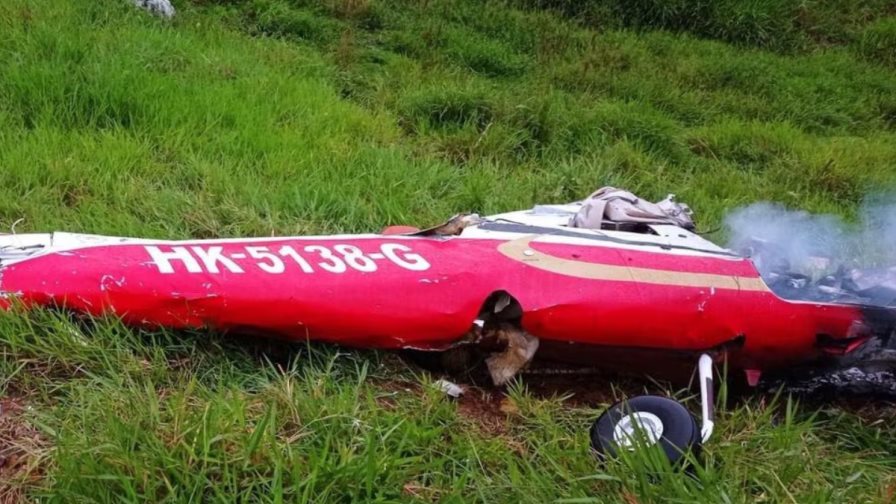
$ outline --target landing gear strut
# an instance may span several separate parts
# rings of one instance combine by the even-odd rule
[[[714,429],[712,359],[708,354],[702,354],[698,361],[698,371],[701,395],[701,425],[699,429],[695,419],[681,403],[666,397],[648,395],[634,397],[615,404],[606,410],[592,425],[590,433],[592,447],[602,458],[615,456],[622,450],[633,450],[639,446],[650,446],[659,444],[670,461],[675,463],[683,460],[688,452],[698,454],[703,443],[708,441]]]

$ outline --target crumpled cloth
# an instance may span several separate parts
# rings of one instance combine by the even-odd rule
[[[631,222],[653,224],[670,224],[689,229],[695,228],[691,210],[687,205],[674,201],[674,195],[670,194],[663,200],[654,204],[642,199],[628,191],[607,186],[600,189],[591,194],[583,203],[582,208],[570,219],[569,226],[573,227],[593,229],[601,229],[601,224],[605,222],[618,223]]]

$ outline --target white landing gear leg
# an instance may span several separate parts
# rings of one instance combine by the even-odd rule
[[[698,372],[700,384],[701,404],[701,439],[704,444],[710,437],[714,428],[714,395],[712,369],[712,358],[707,354],[702,354],[699,359],[698,364]]]

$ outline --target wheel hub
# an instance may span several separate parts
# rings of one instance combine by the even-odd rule
[[[664,428],[663,424],[659,417],[649,412],[634,412],[624,416],[616,423],[613,432],[613,437],[614,441],[619,447],[624,448],[633,449],[635,444],[639,441],[649,446],[657,443],[662,436]]]

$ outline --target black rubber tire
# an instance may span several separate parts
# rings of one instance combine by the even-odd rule
[[[684,460],[688,451],[698,456],[701,445],[701,434],[696,420],[684,406],[676,401],[666,397],[648,395],[635,397],[615,404],[606,410],[592,425],[590,433],[592,447],[600,457],[615,457],[620,447],[615,443],[613,433],[616,425],[624,416],[634,412],[648,412],[659,418],[663,425],[663,433],[658,443],[673,464]]]

